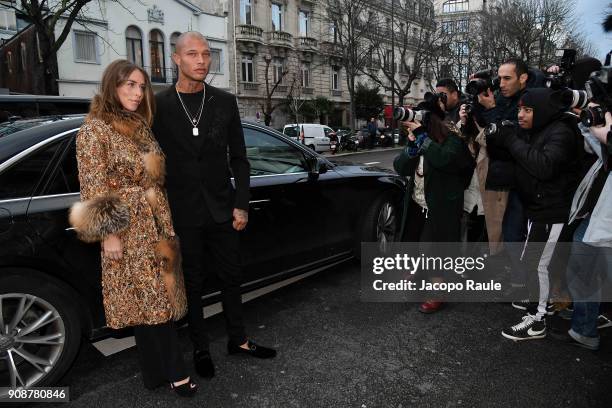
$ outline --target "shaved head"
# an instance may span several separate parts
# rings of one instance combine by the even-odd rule
[[[195,31],[189,31],[181,34],[178,38],[175,45],[176,53],[180,53],[187,44],[194,42],[201,42],[205,43],[208,49],[208,42],[206,38],[199,32]]]
[[[195,31],[189,31],[180,35],[177,40],[172,58],[178,69],[179,75],[178,79],[181,84],[188,83],[197,84],[198,89],[207,76],[211,60],[211,53],[208,42],[204,36],[200,33]]]

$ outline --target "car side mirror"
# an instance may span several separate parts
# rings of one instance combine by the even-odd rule
[[[325,161],[321,158],[317,156],[311,156],[307,158],[309,180],[314,181],[318,180],[320,174],[326,173],[328,169]]]

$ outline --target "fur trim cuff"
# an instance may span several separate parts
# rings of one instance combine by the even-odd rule
[[[86,242],[94,242],[103,240],[107,235],[117,233],[123,230],[129,226],[130,218],[129,207],[118,198],[115,194],[91,199],[86,201],[75,203],[70,210],[69,221],[72,227],[74,227],[80,239]]]

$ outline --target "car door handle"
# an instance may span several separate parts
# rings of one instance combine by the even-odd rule
[[[249,201],[249,205],[256,211],[262,209],[264,204],[267,203],[268,203],[272,200],[270,199],[262,199],[260,200],[253,200]]]

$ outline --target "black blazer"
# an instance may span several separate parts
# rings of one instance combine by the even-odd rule
[[[166,188],[175,226],[185,226],[200,225],[207,218],[206,210],[218,224],[232,219],[233,208],[248,210],[249,201],[250,168],[246,153],[243,132],[236,99],[234,95],[206,84],[206,100],[201,120],[198,127],[200,136],[192,136],[192,127],[187,118],[173,86],[156,94],[156,112],[152,130],[166,156]],[[233,175],[235,183],[235,189],[230,180]]]

